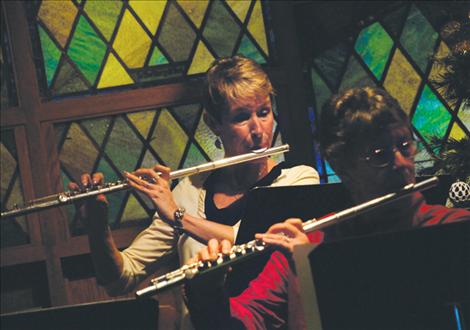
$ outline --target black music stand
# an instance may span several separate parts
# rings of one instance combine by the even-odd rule
[[[456,223],[321,244],[317,247],[309,246],[298,247],[294,254],[306,321],[307,329],[470,329],[470,221]]]
[[[117,300],[58,307],[48,308],[5,314],[1,314],[1,330],[41,330],[45,329],[52,330],[154,330],[158,329],[158,301],[151,299],[122,299]]]

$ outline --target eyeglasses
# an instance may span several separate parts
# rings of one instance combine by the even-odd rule
[[[367,161],[370,166],[375,167],[385,167],[391,163],[394,158],[395,152],[399,151],[402,156],[406,158],[412,158],[416,155],[417,151],[417,143],[413,140],[408,140],[400,143],[392,148],[378,148],[373,150],[366,156],[362,158]]]

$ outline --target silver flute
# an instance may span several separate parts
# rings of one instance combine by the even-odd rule
[[[95,186],[77,191],[69,191],[44,197],[30,201],[22,205],[15,205],[12,209],[1,212],[1,218],[6,218],[18,216],[49,208],[73,203],[73,202],[101,194],[105,194],[130,189],[131,187],[126,180],[118,181]],[[170,179],[172,180],[205,172],[214,170],[220,168],[239,164],[274,155],[289,151],[289,145],[285,144],[277,147],[267,148],[256,150],[249,153],[226,158],[219,160],[184,169],[176,170],[170,172]]]
[[[204,262],[201,261],[183,266],[176,270],[155,278],[151,280],[151,285],[143,289],[136,292],[136,297],[146,297],[154,295],[166,289],[182,283],[185,280],[189,280],[193,278],[222,267],[227,267],[257,255],[271,248],[271,245],[266,245],[262,240],[253,240],[247,243],[233,246],[229,254],[223,256],[220,252],[216,261]],[[311,219],[303,223],[303,229],[307,233],[317,230],[323,229],[371,210],[402,198],[412,193],[425,190],[438,185],[438,177],[433,177],[418,183],[407,185],[398,191],[384,195],[366,202],[344,210],[329,216],[319,219]]]

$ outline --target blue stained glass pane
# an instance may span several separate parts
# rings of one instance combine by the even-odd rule
[[[437,136],[440,140],[444,137],[451,119],[451,115],[429,87],[426,85],[421,95],[419,102],[412,119],[412,123],[424,138],[426,142],[430,141],[431,136]]]
[[[434,49],[438,35],[431,25],[427,20],[415,6],[412,6],[403,30],[400,41],[403,46],[423,72],[425,72],[428,62],[434,52]]]
[[[382,27],[380,23],[376,22],[361,31],[356,41],[355,48],[356,51],[367,65],[377,79],[380,80],[389,57],[393,45],[393,41],[386,31]]]
[[[341,77],[341,73],[350,53],[350,48],[346,43],[341,43],[334,47],[324,52],[321,55],[314,59],[315,64],[323,75],[328,81],[330,87],[335,88],[339,85],[339,81]]]

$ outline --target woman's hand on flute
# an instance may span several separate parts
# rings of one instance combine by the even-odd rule
[[[270,227],[266,233],[260,234],[256,234],[254,238],[261,240],[267,244],[276,246],[286,250],[291,253],[292,253],[295,245],[308,244],[309,240],[305,232],[304,232],[301,219],[296,219],[292,218],[284,221],[284,222],[275,224]]]
[[[76,201],[75,204],[79,218],[87,227],[100,228],[107,225],[107,216],[108,202],[104,194],[101,194],[94,197],[87,198],[83,200]],[[95,186],[104,185],[104,177],[102,173],[98,172],[92,174],[86,173],[81,175],[80,180],[80,185],[75,182],[70,182],[68,186],[69,190],[74,191],[80,191],[84,188],[90,188]]]
[[[160,217],[165,220],[170,221],[174,221],[174,214],[178,207],[175,202],[170,187],[170,168],[161,165],[157,165],[152,168],[141,168],[132,173],[124,172],[125,175],[128,180],[129,185],[147,195],[152,201],[155,206]]]

